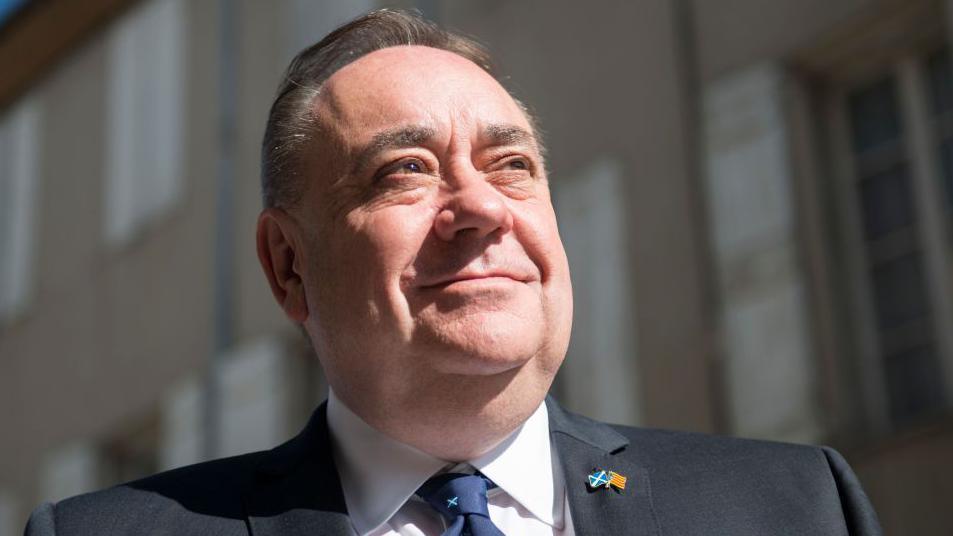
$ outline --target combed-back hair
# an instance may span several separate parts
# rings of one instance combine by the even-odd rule
[[[270,110],[263,139],[261,177],[263,203],[265,207],[290,207],[296,204],[303,188],[300,152],[319,148],[310,143],[318,125],[312,109],[314,99],[320,91],[323,84],[338,70],[374,51],[395,46],[410,45],[426,46],[451,52],[471,61],[492,75],[488,52],[474,40],[445,30],[415,14],[399,10],[381,9],[366,14],[336,29],[319,42],[301,51],[291,62],[285,73]]]

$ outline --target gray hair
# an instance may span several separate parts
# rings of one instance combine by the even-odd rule
[[[312,104],[322,85],[339,69],[374,51],[395,46],[410,45],[426,46],[451,52],[471,61],[492,75],[488,53],[481,45],[469,38],[449,32],[415,14],[397,10],[381,9],[366,14],[336,29],[319,42],[301,51],[292,61],[287,69],[269,113],[262,146],[261,161],[261,181],[264,207],[290,207],[297,203],[302,191],[300,154],[312,139],[317,126],[317,120],[312,111]]]

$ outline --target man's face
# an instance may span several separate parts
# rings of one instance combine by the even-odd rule
[[[453,378],[466,381],[489,377],[523,377],[517,384],[547,388],[568,346],[572,305],[568,265],[558,234],[543,163],[534,133],[522,110],[496,81],[476,65],[452,53],[429,48],[403,46],[375,51],[340,70],[328,80],[313,106],[321,127],[319,147],[306,158],[305,175],[308,184],[301,203],[293,212],[303,231],[307,246],[302,268],[308,311],[307,328],[317,346],[333,387],[347,400],[360,390],[390,401],[413,395],[414,391]]]

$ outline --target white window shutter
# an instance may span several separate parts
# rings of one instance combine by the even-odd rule
[[[142,227],[159,218],[171,208],[181,193],[183,179],[185,83],[185,6],[181,0],[150,0],[139,6],[115,24],[109,37],[109,74],[107,79],[106,164],[104,233],[109,243],[122,243],[141,231]]]
[[[786,81],[784,71],[774,64],[756,65],[715,82],[705,89],[703,101],[705,164],[709,220],[720,299],[728,409],[734,433],[745,436],[809,442],[820,437],[812,340],[809,331],[805,278],[799,264],[789,136],[785,99]]]
[[[33,290],[33,259],[34,255],[36,198],[40,179],[38,169],[41,107],[37,100],[28,98],[15,106],[12,110],[0,123],[0,320],[11,318],[26,308]]]

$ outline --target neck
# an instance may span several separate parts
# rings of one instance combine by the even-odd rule
[[[343,385],[334,385],[335,395],[352,411],[369,425],[395,440],[413,447],[439,459],[451,462],[462,462],[474,459],[493,449],[513,433],[539,406],[549,389],[549,381],[540,386],[532,374],[521,374],[522,368],[492,376],[457,376],[436,378],[428,382],[419,382],[399,396],[370,397],[367,390],[354,391]]]

